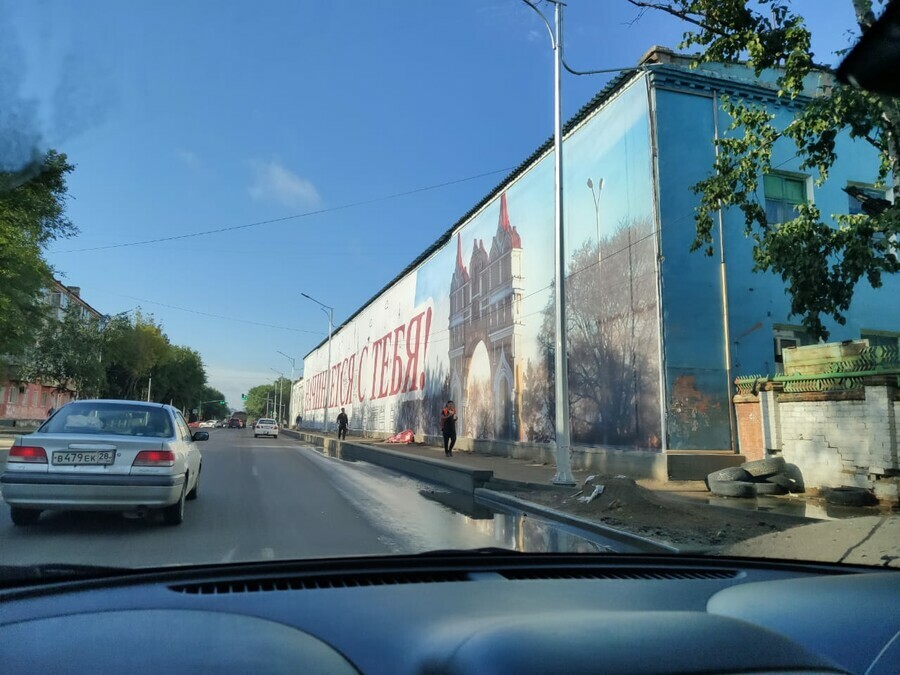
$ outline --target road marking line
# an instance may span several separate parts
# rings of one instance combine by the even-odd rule
[[[258,477],[258,470],[256,466],[255,465],[251,467],[251,472],[254,477]]]
[[[270,547],[265,547],[260,550],[261,556],[266,559],[273,559],[275,554],[273,549]]]
[[[232,562],[235,554],[236,554],[237,548],[233,548],[222,558],[221,563],[227,563]]]

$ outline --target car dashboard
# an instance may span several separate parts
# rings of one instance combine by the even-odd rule
[[[447,552],[415,556],[342,558],[96,574],[93,578],[19,583],[0,589],[0,636],[4,674],[45,672],[152,673],[166,672],[501,673],[587,672],[637,673],[835,672],[898,673],[900,662],[900,573],[891,570],[805,563],[677,556],[559,555]]]

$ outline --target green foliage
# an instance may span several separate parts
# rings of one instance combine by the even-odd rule
[[[80,397],[96,396],[101,392],[104,381],[104,368],[102,362],[103,333],[97,320],[89,316],[82,316],[82,307],[76,303],[70,303],[61,321],[52,316],[42,322],[35,345],[29,350],[21,371],[23,378],[29,381],[40,381],[56,387],[59,391],[72,390]]]
[[[25,173],[0,172],[0,357],[20,355],[32,344],[41,324],[44,310],[41,301],[42,291],[52,283],[52,270],[43,256],[44,249],[52,240],[73,235],[76,231],[64,212],[67,192],[66,175],[74,169],[64,155],[51,150]]]
[[[287,378],[281,377],[276,382],[259,385],[252,388],[247,392],[247,397],[244,408],[251,418],[256,418],[275,415],[275,406],[274,402],[277,394],[282,404],[282,417],[286,418],[289,414],[289,404],[291,392],[291,381]]]
[[[837,157],[835,147],[841,134],[874,147],[879,157],[878,181],[892,180],[895,194],[900,193],[900,106],[896,100],[841,85],[826,70],[814,64],[809,32],[802,17],[792,12],[788,0],[628,0],[638,7],[662,10],[694,26],[684,37],[681,47],[702,46],[697,63],[708,61],[735,62],[743,58],[758,76],[766,69],[778,69],[778,94],[794,115],[791,122],[779,127],[775,116],[758,104],[722,99],[722,106],[733,122],[717,144],[718,153],[710,176],[693,187],[701,199],[696,216],[697,235],[692,248],[713,255],[715,223],[719,209],[736,208],[743,214],[745,234],[754,240],[754,270],[773,272],[784,280],[791,300],[791,310],[816,337],[828,338],[822,317],[830,317],[842,325],[857,283],[864,278],[874,287],[880,287],[883,274],[900,271],[900,262],[890,240],[900,237],[900,206],[894,205],[876,215],[822,214],[812,205],[800,208],[795,219],[782,224],[768,223],[760,199],[760,177],[772,172],[772,150],[776,143],[790,143],[800,161],[800,171],[814,171],[817,185],[824,183]],[[853,4],[862,32],[872,23],[871,2],[856,0]],[[810,74],[821,76],[822,86],[812,91],[808,84]]]
[[[191,409],[197,406],[199,402],[222,397],[221,393],[207,394],[206,377],[205,370],[199,352],[184,346],[168,345],[158,361],[152,368],[153,378],[152,399],[163,402],[170,403],[180,408]]]
[[[147,383],[155,368],[161,365],[168,354],[171,346],[161,327],[151,319],[138,314],[134,319],[122,316],[113,318],[108,324],[106,332],[105,359],[107,380],[106,395],[115,398],[133,399],[141,397],[142,392],[146,392]]]
[[[224,394],[220,391],[207,385],[202,388],[200,400],[205,401],[201,407],[201,419],[205,420],[214,419],[223,419],[229,416],[231,411],[224,402],[225,398]]]

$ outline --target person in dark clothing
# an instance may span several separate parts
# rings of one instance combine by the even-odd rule
[[[344,408],[341,408],[341,411],[337,418],[338,430],[338,439],[346,439],[347,430],[349,425],[349,420]]]
[[[457,439],[456,424],[458,418],[453,401],[451,399],[442,410],[440,421],[444,444],[445,455],[448,457],[452,456],[452,451]]]

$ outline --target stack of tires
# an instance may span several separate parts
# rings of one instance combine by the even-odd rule
[[[781,456],[747,462],[738,467],[730,467],[709,474],[706,481],[709,491],[719,496],[745,498],[751,498],[761,495],[780,495],[803,492],[805,488],[797,465],[787,464]]]

